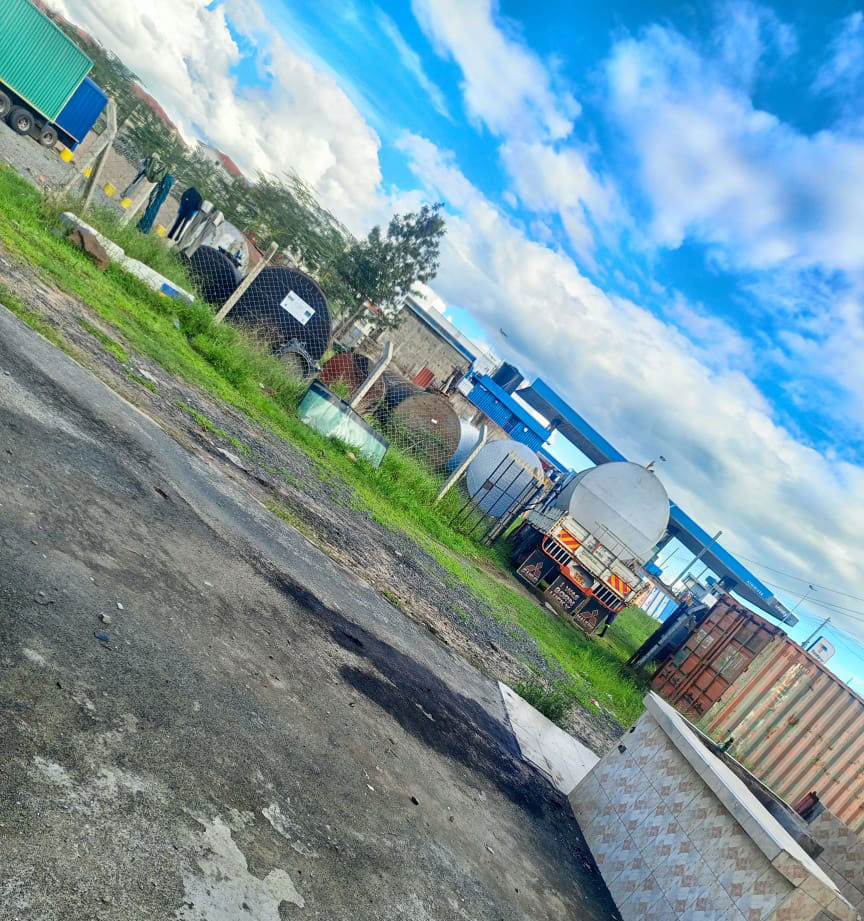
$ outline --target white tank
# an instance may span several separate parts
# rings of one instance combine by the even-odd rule
[[[487,442],[467,468],[466,479],[468,493],[484,511],[497,518],[506,514],[514,503],[529,486],[543,482],[543,469],[537,454],[524,444],[508,439]],[[490,488],[484,490],[484,484],[488,481],[492,482]]]
[[[460,439],[457,448],[446,464],[448,470],[452,471],[462,464],[476,445],[480,436],[479,430],[473,425],[460,417]]]
[[[643,563],[648,560],[667,529],[670,509],[668,496],[664,487],[656,475],[645,467],[629,462],[610,462],[578,473],[566,484],[555,500],[555,505],[563,514],[567,514],[617,555],[633,556]],[[624,546],[616,546],[610,535]]]

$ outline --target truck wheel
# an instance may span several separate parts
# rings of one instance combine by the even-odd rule
[[[23,107],[14,107],[8,116],[7,121],[14,132],[22,136],[30,133],[34,127],[35,121],[34,117],[30,111]]]
[[[10,98],[0,90],[0,119],[5,118],[11,110],[12,106]]]
[[[41,145],[47,148],[53,148],[59,138],[56,130],[52,125],[46,124],[40,129],[38,138]]]

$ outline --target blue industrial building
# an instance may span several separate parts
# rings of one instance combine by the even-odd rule
[[[540,422],[521,404],[489,376],[484,374],[474,374],[472,378],[473,386],[467,394],[467,399],[488,417],[492,422],[509,435],[513,440],[524,444],[538,453],[552,435],[552,431]]]

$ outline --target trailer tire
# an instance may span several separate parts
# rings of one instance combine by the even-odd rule
[[[35,119],[32,113],[24,107],[19,106],[12,109],[7,118],[7,122],[15,133],[24,136],[30,134],[35,124]]]
[[[52,125],[46,124],[40,129],[38,138],[41,146],[48,148],[53,148],[57,142],[58,138],[58,134],[56,130]]]
[[[0,119],[5,118],[11,110],[12,106],[11,98],[0,90]]]

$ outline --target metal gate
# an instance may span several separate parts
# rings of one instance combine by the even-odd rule
[[[513,454],[508,454],[498,464],[487,479],[482,482],[473,495],[469,494],[461,507],[450,521],[454,529],[488,546],[507,531],[519,515],[531,504],[537,501],[546,491],[546,479],[526,466],[522,460]]]

